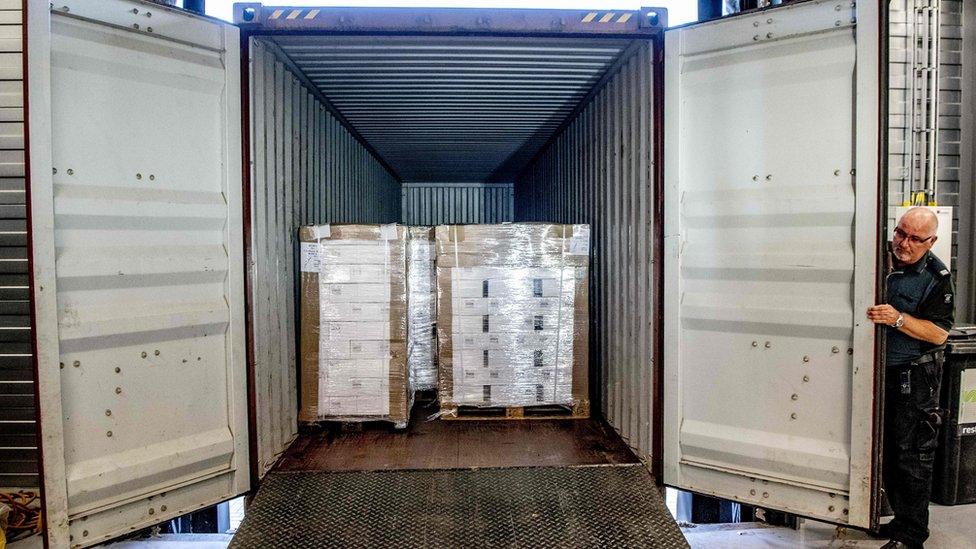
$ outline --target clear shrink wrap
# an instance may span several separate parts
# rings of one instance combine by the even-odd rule
[[[313,422],[325,420],[348,421],[366,421],[387,420],[402,428],[406,427],[412,402],[409,387],[406,346],[406,226],[389,225],[327,225],[302,227],[299,231],[301,271],[301,396],[300,421]]]
[[[407,353],[411,387],[415,391],[431,390],[437,388],[436,313],[436,286],[434,228],[427,226],[413,226],[408,228],[407,257]]]
[[[442,415],[455,415],[459,406],[490,407],[520,407],[540,405],[571,405],[575,415],[588,416],[588,294],[589,226],[535,223],[511,223],[496,225],[448,225],[436,227],[438,313],[437,318],[439,383],[439,397]]]

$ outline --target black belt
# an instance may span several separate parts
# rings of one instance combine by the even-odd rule
[[[943,351],[939,350],[921,355],[920,357],[910,362],[911,365],[920,365],[929,363],[934,362],[942,357]]]

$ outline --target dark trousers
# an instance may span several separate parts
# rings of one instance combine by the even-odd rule
[[[943,359],[940,352],[936,360],[927,363],[888,367],[886,374],[885,417],[883,476],[885,491],[894,515],[891,528],[891,538],[919,548],[929,535],[928,527],[929,515],[928,508],[931,490],[935,452],[938,443],[939,415],[939,396]],[[909,383],[904,376],[907,370]]]

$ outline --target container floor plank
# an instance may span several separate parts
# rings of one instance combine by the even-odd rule
[[[527,421],[454,421],[426,420],[438,407],[417,404],[408,429],[399,431],[381,425],[367,425],[362,431],[344,432],[338,429],[305,430],[291,446],[276,467],[277,471],[349,471],[415,469],[435,469],[623,464],[638,463],[637,459],[616,433],[602,421],[594,418]]]

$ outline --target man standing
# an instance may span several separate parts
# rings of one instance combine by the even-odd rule
[[[928,537],[928,508],[940,417],[938,407],[944,345],[954,320],[954,291],[949,269],[930,251],[937,238],[938,219],[932,211],[924,208],[911,208],[898,222],[891,247],[891,265],[886,281],[887,303],[870,307],[866,315],[873,323],[887,325],[883,468],[884,488],[895,518],[881,529],[882,535],[891,539],[884,548],[919,548]]]

